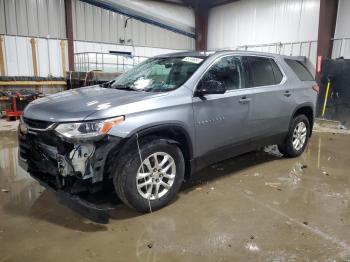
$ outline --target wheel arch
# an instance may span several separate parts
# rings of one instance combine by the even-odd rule
[[[179,147],[183,154],[185,161],[185,179],[189,179],[191,175],[191,161],[193,158],[193,149],[192,140],[187,130],[182,126],[178,124],[159,124],[135,131],[123,139],[122,147],[120,149],[118,153],[117,158],[121,155],[127,152],[132,147],[137,146],[137,136],[140,143],[148,138],[153,137],[158,137],[166,140],[171,144],[175,144]]]
[[[298,115],[304,114],[308,119],[310,124],[310,136],[312,135],[312,131],[314,123],[314,118],[315,114],[313,105],[310,103],[306,103],[298,106],[294,111],[290,120],[289,128],[291,124],[293,119]]]

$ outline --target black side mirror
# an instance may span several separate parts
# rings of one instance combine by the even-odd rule
[[[201,81],[197,87],[197,89],[195,93],[198,96],[202,96],[208,94],[224,94],[226,91],[225,85],[222,82],[214,80],[209,80],[207,81]]]

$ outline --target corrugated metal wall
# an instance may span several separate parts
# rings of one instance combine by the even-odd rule
[[[13,76],[33,76],[32,52],[30,42],[31,37],[35,37],[39,76],[64,76],[61,54],[60,39],[66,39],[65,22],[65,11],[64,0],[0,0],[0,34],[4,37],[3,45],[5,60],[5,67],[6,75]],[[159,27],[141,22],[134,19],[129,19],[126,28],[124,28],[126,16],[99,8],[77,0],[73,0],[73,21],[76,53],[85,52],[94,52],[125,51],[131,51],[137,56],[145,56],[149,57],[159,54],[194,49],[194,39],[186,36],[163,29]],[[67,52],[67,44],[65,44],[66,63],[68,63]]]
[[[41,37],[56,38],[66,38],[64,7],[64,0],[0,0],[0,34]]]
[[[240,1],[216,7],[210,11],[208,30],[208,45],[209,49],[220,49],[224,48],[279,53],[287,55],[300,55],[307,56],[315,67],[316,60],[320,0],[240,0]]]
[[[337,20],[335,35],[335,39],[333,43],[333,51],[332,56],[333,58],[337,58],[342,56],[349,59],[350,57],[350,5],[350,1],[348,0],[339,0],[339,2]]]
[[[210,12],[208,30],[208,45],[210,49],[221,48],[234,48],[244,45],[250,45],[265,44],[279,42],[297,42],[317,40],[319,16],[319,0],[242,0],[233,3],[220,6],[213,8]]]
[[[128,19],[127,26],[125,27],[126,16],[87,4],[78,0],[73,0],[73,19],[74,35],[76,40],[120,44],[140,46],[156,47],[174,49],[185,49],[190,50],[194,49],[194,39],[162,28],[133,19]]]

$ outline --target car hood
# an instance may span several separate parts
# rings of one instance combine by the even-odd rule
[[[166,93],[156,93],[128,90],[123,90],[106,88],[102,88],[98,86],[93,86],[89,87],[85,87],[66,91],[35,100],[27,106],[24,112],[24,117],[37,120],[56,122],[77,121],[83,120],[92,114],[115,107],[144,100],[166,95]]]

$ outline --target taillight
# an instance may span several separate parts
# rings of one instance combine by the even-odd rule
[[[320,90],[320,89],[318,84],[316,84],[312,86],[312,89],[317,92],[318,95]]]

